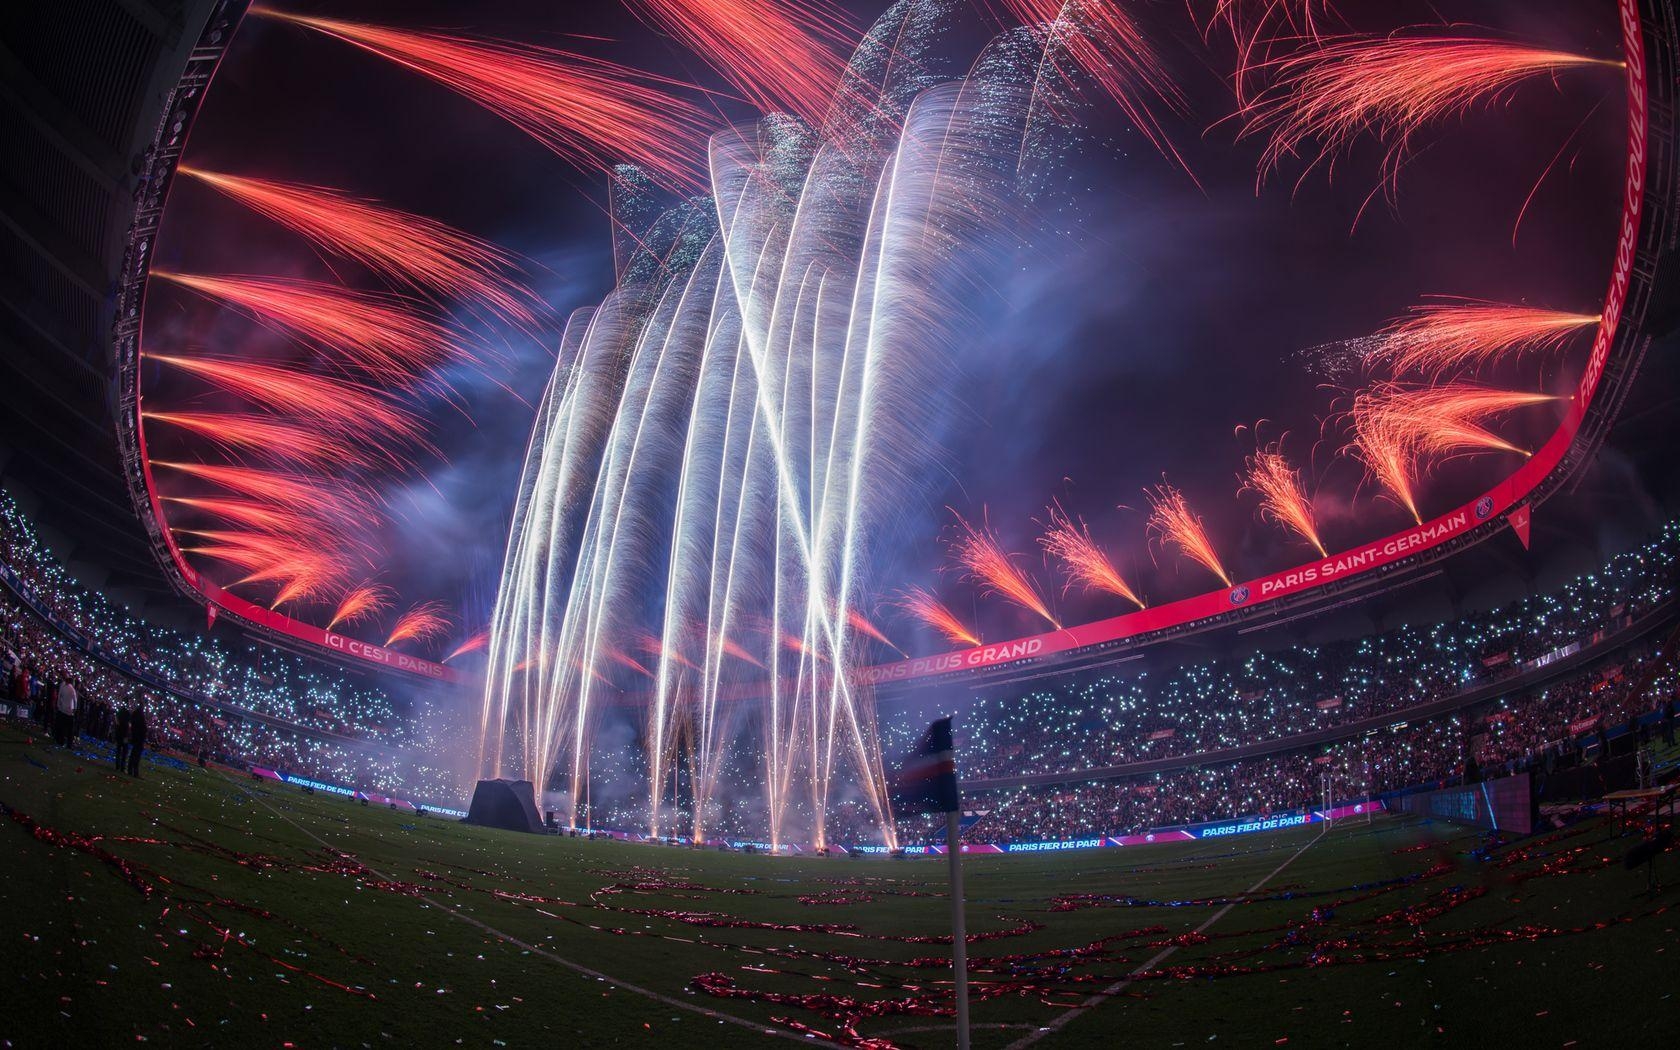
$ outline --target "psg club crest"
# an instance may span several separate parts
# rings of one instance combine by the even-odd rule
[[[1485,495],[1476,502],[1474,509],[1475,516],[1479,520],[1486,520],[1492,512],[1494,505],[1494,499],[1490,496]]]
[[[1240,605],[1246,602],[1250,596],[1250,588],[1245,585],[1234,588],[1229,595],[1229,600],[1232,605]]]

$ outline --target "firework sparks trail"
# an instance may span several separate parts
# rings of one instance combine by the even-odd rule
[[[253,5],[251,12],[304,26],[360,48],[426,76],[490,110],[581,170],[610,172],[617,162],[630,161],[660,175],[673,189],[701,189],[696,167],[714,119],[704,110],[672,93],[690,85],[585,55],[502,41],[398,30],[380,26],[300,15]]]
[[[461,656],[484,649],[488,643],[489,633],[486,629],[474,633],[465,639],[445,656],[441,662],[447,663]]]
[[[259,452],[281,458],[319,464],[345,461],[356,457],[353,447],[339,436],[316,428],[296,425],[259,416],[222,413],[172,413],[147,410],[142,413],[142,418],[168,424],[201,436],[221,448],[232,451]]]
[[[782,631],[780,635],[781,644],[786,649],[819,663],[828,663],[827,659],[803,638],[790,632]]]
[[[1600,316],[1486,302],[1468,301],[1419,306],[1377,335],[1370,356],[1387,361],[1396,373],[1415,371],[1432,375],[1535,354],[1554,354],[1578,332],[1598,324]]]
[[[300,520],[291,508],[251,501],[201,497],[165,496],[160,497],[163,502],[192,508],[224,520],[266,532],[283,532],[297,527]]]
[[[860,634],[875,640],[904,655],[904,651],[889,639],[881,630],[858,610],[854,608],[848,610],[846,619],[849,625]]]
[[[825,0],[628,0],[631,10],[699,55],[749,101],[765,113],[784,111],[794,113],[813,125],[820,125],[827,115],[846,64],[841,56],[857,40],[844,11]]]
[[[325,629],[332,630],[342,625],[348,625],[365,621],[374,616],[389,609],[394,603],[395,595],[388,587],[370,582],[365,582],[345,592],[338,602]]]
[[[418,312],[396,297],[352,290],[315,282],[271,278],[189,275],[153,269],[152,275],[188,287],[210,298],[233,305],[262,324],[324,350],[336,358],[335,364],[371,377],[382,386],[413,386],[446,363],[474,360],[474,356],[459,335],[442,322]]]
[[[1251,96],[1250,86],[1260,75],[1279,46],[1298,41],[1321,42],[1326,24],[1333,16],[1329,0],[1213,0],[1204,25],[1204,37],[1210,36],[1216,27],[1223,27],[1236,46],[1236,63],[1231,80],[1239,103],[1246,103]]]
[[[1032,582],[1015,562],[1014,557],[1003,549],[989,529],[976,527],[957,515],[957,537],[950,546],[952,557],[965,570],[966,578],[978,585],[984,593],[997,595],[1040,617],[1057,629],[1061,627]]]
[[[1159,543],[1172,545],[1182,554],[1210,571],[1228,587],[1233,582],[1222,564],[1208,537],[1201,519],[1191,508],[1182,492],[1170,484],[1164,482],[1153,489],[1146,489],[1145,494],[1152,507],[1147,526]]]
[[[349,558],[304,539],[278,534],[216,530],[175,530],[178,535],[189,535],[209,542],[181,547],[183,551],[232,564],[248,572],[232,586],[275,582],[281,585],[270,607],[294,600],[314,596],[337,585],[350,570]]]
[[[1248,457],[1241,490],[1259,495],[1261,515],[1289,529],[1308,541],[1323,557],[1327,551],[1319,536],[1311,501],[1305,490],[1300,470],[1294,467],[1281,452],[1276,444]]]
[[[719,637],[717,647],[719,653],[761,668],[765,666],[763,662],[753,655],[737,642],[727,637]]]
[[[1418,455],[1438,456],[1466,450],[1497,450],[1527,455],[1526,451],[1487,430],[1481,422],[1516,410],[1557,400],[1553,395],[1508,391],[1464,384],[1439,387],[1404,388],[1390,383],[1356,397],[1353,410],[1356,419],[1375,417]]]
[[[697,666],[674,647],[668,647],[658,638],[645,632],[638,638],[636,647],[641,651],[653,657],[658,661],[666,661],[691,670],[698,670]]]
[[[1389,382],[1357,395],[1348,414],[1353,435],[1348,449],[1368,468],[1373,478],[1421,522],[1415,494],[1422,459],[1472,451],[1504,451],[1525,455],[1529,453],[1488,430],[1482,422],[1515,410],[1556,400],[1551,395],[1506,391],[1464,384],[1441,387],[1406,388]]]
[[[372,520],[370,496],[343,484],[328,487],[311,478],[285,472],[237,466],[158,460],[152,460],[150,465],[182,473],[273,506],[290,507],[294,513],[315,521],[366,524]]]
[[[1090,590],[1102,591],[1125,599],[1141,609],[1146,604],[1114,565],[1107,553],[1094,540],[1085,521],[1072,519],[1057,503],[1048,508],[1050,526],[1038,541],[1045,552],[1060,561],[1067,576],[1070,587],[1076,584]]]
[[[274,181],[209,171],[182,164],[177,171],[204,182],[274,222],[287,227],[323,249],[362,264],[389,281],[438,298],[473,300],[521,324],[532,324],[542,301],[516,278],[521,266],[514,254],[430,218],[410,214],[327,187]]]
[[[1350,412],[1352,434],[1348,449],[1366,468],[1374,480],[1421,525],[1421,515],[1416,502],[1417,469],[1416,454],[1405,435],[1385,412],[1359,412],[1360,402],[1356,397],[1354,410]]]
[[[196,375],[211,384],[263,408],[308,420],[311,425],[325,428],[333,438],[349,445],[373,450],[401,465],[408,463],[400,448],[407,445],[424,445],[422,427],[414,415],[373,387],[360,383],[335,379],[285,367],[213,357],[185,357],[147,352],[144,357]]]
[[[950,642],[966,646],[977,646],[981,644],[980,638],[961,621],[952,611],[929,592],[920,588],[910,588],[902,592],[892,603],[926,625],[935,629]]]
[[[1066,83],[1075,70],[1118,106],[1132,124],[1158,152],[1188,172],[1189,167],[1170,140],[1153,108],[1157,103],[1177,112],[1184,108],[1184,98],[1150,41],[1118,0],[997,0],[1001,7],[1023,24],[1038,27],[1044,36],[1044,62]]]
[[[286,585],[278,601],[315,596],[339,587],[351,571],[350,558],[370,556],[364,528],[373,518],[367,495],[350,486],[327,487],[299,475],[247,467],[154,460],[151,466],[176,471],[246,497],[242,500],[174,498],[178,502],[252,526],[253,531],[239,534],[198,530],[195,534],[213,539],[213,546],[182,547],[182,551],[255,570],[250,575],[233,582],[232,586],[278,580]],[[272,527],[268,509],[283,515],[284,521]]]
[[[454,626],[441,602],[426,601],[413,606],[398,619],[385,642],[387,648],[406,641],[422,643],[447,634]]]
[[[1392,194],[1415,135],[1430,124],[1466,114],[1474,105],[1498,103],[1523,82],[1573,69],[1620,66],[1618,62],[1487,39],[1453,38],[1339,38],[1275,62],[1276,83],[1242,110],[1244,136],[1266,136],[1259,168],[1263,177],[1291,158],[1308,157],[1308,171],[1320,164],[1330,165],[1362,135],[1370,132],[1385,146],[1382,183]]]
[[[602,646],[602,655],[610,662],[629,669],[637,674],[650,679],[654,677],[652,672],[642,663],[620,649],[610,646]]]

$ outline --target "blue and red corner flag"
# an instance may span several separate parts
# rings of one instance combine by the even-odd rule
[[[906,757],[892,782],[892,798],[895,809],[908,812],[947,813],[959,811],[960,797],[955,765],[950,716],[932,722],[917,748]]]

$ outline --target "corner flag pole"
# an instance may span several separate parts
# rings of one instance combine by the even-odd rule
[[[960,786],[956,773],[955,750],[951,729],[952,715],[934,721],[893,779],[890,796],[893,805],[924,814],[944,813],[946,817],[946,840],[949,865],[949,889],[952,906],[952,957],[958,1050],[969,1050],[970,1042],[965,920],[962,881],[960,820],[962,808]]]
[[[962,876],[960,832],[960,810],[947,811],[947,850],[949,861],[949,880],[952,905],[952,952],[955,992],[957,1043],[959,1050],[970,1050],[968,981],[966,967],[966,938]]]

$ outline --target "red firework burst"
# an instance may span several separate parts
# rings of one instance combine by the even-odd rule
[[[719,652],[757,667],[763,668],[764,664],[735,641],[725,636],[720,636],[718,640]]]
[[[1474,451],[1505,451],[1525,455],[1529,453],[1488,430],[1482,423],[1511,411],[1556,400],[1549,395],[1499,390],[1464,384],[1441,387],[1405,388],[1395,384],[1384,384],[1356,396],[1348,415],[1353,436],[1347,449],[1366,466],[1375,480],[1421,522],[1415,494],[1422,459]]]
[[[427,601],[413,606],[399,618],[385,642],[387,648],[406,641],[423,643],[447,634],[454,627],[443,603],[435,601]]]
[[[370,377],[382,387],[407,387],[422,381],[440,365],[474,359],[460,335],[438,319],[417,312],[411,304],[392,296],[358,291],[316,282],[262,277],[189,275],[153,270],[151,275],[190,288],[212,299],[232,305],[265,326],[297,338],[332,355],[340,367]]]
[[[1045,552],[1061,561],[1070,586],[1077,584],[1087,589],[1105,592],[1125,599],[1141,609],[1145,604],[1115,566],[1105,551],[1094,541],[1085,522],[1071,518],[1057,503],[1048,508],[1050,527],[1038,541]]]
[[[1319,536],[1310,498],[1306,494],[1300,471],[1293,467],[1275,444],[1247,458],[1245,474],[1241,476],[1242,491],[1259,495],[1261,516],[1284,526],[1308,541],[1324,557],[1326,550]]]
[[[469,636],[453,649],[443,658],[442,662],[447,663],[456,658],[486,648],[488,641],[488,630],[481,630]]]
[[[418,72],[472,100],[516,126],[569,163],[586,170],[610,171],[617,162],[629,161],[650,170],[675,189],[697,190],[705,188],[700,174],[713,118],[703,110],[671,93],[691,86],[585,55],[510,42],[399,30],[380,26],[280,12],[254,5],[250,12],[308,27]]]
[[[1598,325],[1600,315],[1580,314],[1489,302],[1465,301],[1417,306],[1378,335],[1372,357],[1387,361],[1395,372],[1417,371],[1433,375],[1533,354],[1553,354],[1562,348],[1576,332]]]
[[[984,593],[997,595],[1040,617],[1057,629],[1061,627],[1032,582],[1016,563],[1013,556],[1003,550],[989,529],[977,528],[957,514],[957,536],[950,548],[952,556],[965,571],[966,578],[978,585]]]
[[[1488,39],[1456,38],[1359,37],[1333,40],[1276,62],[1277,84],[1244,108],[1245,135],[1265,134],[1267,143],[1260,163],[1263,175],[1291,157],[1308,156],[1310,168],[1344,153],[1359,136],[1371,132],[1384,144],[1383,183],[1392,189],[1416,134],[1430,124],[1465,113],[1475,105],[1496,103],[1523,82],[1571,69],[1620,66],[1619,62]]]
[[[309,420],[310,425],[326,429],[335,439],[369,451],[376,450],[400,465],[409,465],[396,446],[423,445],[421,425],[412,414],[372,386],[278,366],[213,357],[185,357],[147,352],[145,357],[194,375],[212,385],[260,407]]]
[[[161,496],[163,502],[189,507],[219,518],[265,532],[281,532],[296,528],[299,520],[291,509],[254,501],[201,497]]]
[[[1117,104],[1130,122],[1164,156],[1188,171],[1187,165],[1170,140],[1153,108],[1158,103],[1176,111],[1184,108],[1183,96],[1146,36],[1118,0],[996,0],[1016,20],[1040,30],[1045,48],[1044,63],[1067,83],[1077,85],[1076,73]]]
[[[843,9],[822,0],[629,0],[629,5],[636,14],[693,50],[745,97],[765,113],[779,110],[794,113],[814,125],[822,123],[832,104],[835,91],[845,68],[844,56],[855,46],[856,36]]]
[[[1517,409],[1555,401],[1552,395],[1501,390],[1464,384],[1441,387],[1405,388],[1387,383],[1356,397],[1353,409],[1354,419],[1376,418],[1403,443],[1422,456],[1441,456],[1463,451],[1488,450],[1513,452],[1526,455],[1526,451],[1487,430],[1481,423]]]
[[[642,676],[650,678],[654,677],[651,671],[643,664],[621,650],[611,646],[603,646],[602,655],[610,662],[629,669]]]
[[[1181,554],[1214,573],[1228,588],[1232,582],[1210,541],[1200,517],[1193,512],[1182,492],[1170,484],[1164,482],[1153,489],[1146,489],[1145,494],[1151,505],[1148,528],[1160,543],[1173,545]]]
[[[947,607],[928,591],[913,587],[902,592],[894,599],[893,604],[941,634],[950,642],[968,646],[976,646],[982,644],[979,636],[971,630]]]
[[[685,668],[698,670],[697,666],[674,647],[665,647],[659,638],[644,632],[635,640],[637,649],[658,659],[667,660]]]
[[[473,300],[525,325],[532,322],[541,301],[515,278],[521,267],[514,255],[488,242],[470,236],[436,220],[403,212],[326,187],[273,181],[208,171],[182,164],[177,171],[201,181],[298,234],[327,251],[354,260],[392,282],[445,299]]]
[[[331,630],[341,625],[348,625],[364,621],[390,608],[394,601],[394,595],[389,588],[369,582],[365,582],[343,593],[325,629]]]
[[[208,543],[181,547],[183,551],[231,564],[247,571],[247,575],[235,580],[232,586],[278,582],[279,589],[271,604],[275,606],[294,600],[313,597],[336,586],[350,570],[349,559],[305,538],[283,534],[218,530],[176,530],[178,534],[204,539]]]
[[[847,621],[852,628],[865,636],[873,639],[904,655],[904,651],[898,647],[875,625],[858,610],[854,608],[847,611]]]
[[[313,479],[285,472],[229,465],[153,460],[151,466],[164,468],[188,475],[273,506],[290,508],[294,514],[316,521],[337,521],[364,525],[373,521],[371,497],[350,486],[327,486]]]
[[[311,463],[343,462],[355,458],[354,448],[340,437],[315,427],[299,426],[258,416],[223,413],[175,413],[149,411],[142,412],[143,419],[167,424],[193,433],[230,452],[259,452],[269,456]]]

